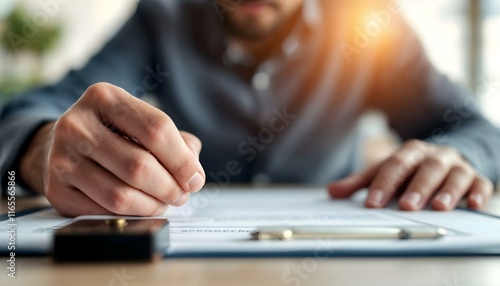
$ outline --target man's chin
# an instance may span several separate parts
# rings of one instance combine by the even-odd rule
[[[228,32],[233,36],[250,40],[259,40],[268,37],[276,31],[278,25],[278,21],[274,21],[274,23],[263,23],[255,21],[250,20],[241,22],[242,21],[235,21],[229,18],[224,22]]]
[[[255,28],[249,27],[235,27],[233,26],[229,28],[229,30],[230,34],[235,37],[250,40],[260,40],[266,38],[272,34],[273,29],[264,29],[256,27]]]

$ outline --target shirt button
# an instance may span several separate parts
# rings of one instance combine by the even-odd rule
[[[270,86],[271,82],[270,75],[264,72],[259,72],[255,74],[252,80],[252,84],[254,88],[258,91],[263,91],[267,90]]]
[[[283,44],[283,50],[285,54],[289,57],[296,55],[299,50],[300,45],[299,41],[295,38],[291,37],[291,38],[286,39]]]

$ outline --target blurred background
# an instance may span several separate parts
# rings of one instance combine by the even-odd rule
[[[70,69],[81,67],[132,14],[138,0],[0,0],[0,103],[31,87],[57,81]],[[496,109],[500,107],[500,0],[402,0],[403,8],[407,18],[421,37],[431,59],[437,68],[446,74],[454,81],[473,90],[488,117],[500,127],[500,113]],[[13,35],[27,35],[27,37],[14,37]]]

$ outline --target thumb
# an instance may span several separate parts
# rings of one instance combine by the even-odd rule
[[[198,157],[201,151],[202,147],[202,142],[194,135],[190,133],[184,131],[180,131],[180,134],[186,144],[191,151]]]
[[[329,193],[331,197],[336,198],[345,198],[349,197],[359,190],[368,187],[380,168],[380,165],[375,165],[365,170],[351,175],[345,178],[332,183],[327,187]]]

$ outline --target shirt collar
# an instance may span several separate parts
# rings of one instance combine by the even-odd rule
[[[321,24],[322,17],[320,0],[304,0],[301,21],[299,21],[288,37],[283,41],[282,50],[285,56],[296,54],[301,47],[301,42],[304,41],[308,34],[314,31],[317,26]],[[207,47],[210,53],[214,56],[219,55],[223,55],[224,61],[227,65],[228,53],[231,44],[228,43],[223,31],[218,14],[214,12],[214,8],[212,4],[210,4],[205,7],[205,18],[208,22],[205,38]],[[237,54],[241,58],[247,58],[242,55]],[[230,51],[234,53],[234,49]],[[234,62],[234,64],[240,64],[235,62]],[[239,53],[242,51],[236,51]],[[230,60],[234,60],[231,57]]]

